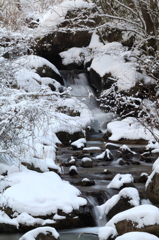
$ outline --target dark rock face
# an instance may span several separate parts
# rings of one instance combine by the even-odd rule
[[[153,234],[157,236],[159,236],[159,225],[156,224],[154,225],[145,226],[141,228],[137,228],[138,223],[136,222],[135,222],[128,220],[124,220],[122,221],[121,221],[115,224],[117,231],[119,235],[123,235],[124,233],[137,231],[142,232],[147,232]]]
[[[155,205],[159,206],[159,173],[156,172],[149,183],[146,189],[147,196],[151,202]]]
[[[69,146],[71,142],[73,142],[79,139],[84,137],[84,134],[81,132],[76,132],[72,134],[70,134],[67,132],[60,132],[56,133],[56,134],[58,138],[62,143],[63,144],[67,146]]]
[[[93,167],[93,163],[92,159],[86,157],[82,159],[82,161],[81,166],[85,168],[88,168]]]
[[[95,27],[100,23],[101,19],[97,13],[95,8],[90,8],[88,9],[84,8],[82,9],[76,9],[68,11],[65,17],[65,19],[57,28],[47,35],[40,39],[35,40],[37,41],[36,45],[34,48],[34,52],[35,50],[36,54],[41,56],[47,59],[54,64],[60,69],[64,69],[64,66],[62,66],[61,59],[59,55],[57,55],[61,52],[73,47],[87,47],[91,39],[92,33],[89,29]]]
[[[8,233],[12,233],[17,232],[17,227],[14,225],[9,224],[5,223],[0,223],[0,230],[3,234],[3,232]]]
[[[121,197],[120,199],[116,204],[116,205],[111,208],[107,215],[110,220],[114,215],[115,215],[120,212],[127,210],[135,206],[131,205],[129,201],[131,200],[127,197],[125,198]]]
[[[101,90],[108,89],[111,87],[114,82],[114,80],[112,80],[112,75],[109,73],[106,74],[102,77],[100,77],[98,73],[93,69],[91,67],[90,72],[89,78],[91,86],[95,88],[97,91],[101,93],[103,91]]]
[[[38,234],[38,237],[37,235],[36,240],[58,240],[52,235],[53,234],[48,232],[47,234],[42,233]]]
[[[43,65],[43,66],[36,69],[36,72],[42,77],[48,77],[52,78],[56,80],[61,84],[64,85],[64,83],[62,77],[54,71],[48,66],[47,65]]]

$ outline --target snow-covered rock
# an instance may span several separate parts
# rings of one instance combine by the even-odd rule
[[[131,186],[134,184],[132,184],[134,181],[134,179],[132,175],[130,174],[117,174],[108,185],[107,188],[120,189],[127,186]]]
[[[85,138],[81,138],[71,143],[71,145],[74,150],[79,149],[83,149],[86,145],[86,139]]]
[[[156,207],[152,205],[150,205],[144,204],[146,205],[142,205],[134,207],[130,209],[117,214],[108,222],[107,222],[106,226],[117,228],[116,229],[119,235],[121,235],[128,232],[138,231],[152,233],[157,236],[159,236],[159,209]]]
[[[87,157],[84,157],[84,159],[83,157],[81,161],[82,165],[81,163],[82,167],[87,167],[85,168],[89,167],[88,168],[93,166],[93,162],[91,158]]]
[[[138,193],[137,189],[130,187],[126,187],[128,188],[124,188],[119,192],[120,193],[113,196],[104,203],[103,205],[97,206],[99,212],[102,218],[104,215],[110,219],[115,215],[118,213],[126,210],[139,205],[140,203],[139,193]]]
[[[37,228],[28,232],[22,236],[19,240],[44,240],[42,239],[47,240],[47,239],[50,240],[54,240],[59,239],[59,233],[54,229],[56,228],[48,227],[41,227]]]
[[[108,123],[107,128],[108,133],[112,135],[109,138],[110,141],[112,141],[116,142],[124,139],[126,141],[130,140],[135,142],[144,140],[145,142],[153,138],[153,137],[149,130],[138,121],[137,120],[137,119],[132,117],[128,117],[120,121],[115,121]],[[157,132],[159,131],[155,130],[157,134]]]
[[[57,211],[62,211],[64,216],[66,216],[66,224],[69,224],[67,217],[69,215],[75,210],[77,214],[79,208],[84,207],[87,203],[86,199],[80,197],[80,192],[78,189],[71,185],[67,181],[63,181],[56,173],[52,172],[38,173],[33,171],[25,170],[11,173],[0,182],[1,197],[0,207],[3,207],[3,213],[1,210],[0,221],[5,230],[5,225],[9,226],[13,226],[9,231],[14,228],[15,229],[29,229],[36,226],[53,225],[55,224],[58,228],[60,223],[53,219],[53,216],[59,212]],[[63,221],[63,226],[66,226],[64,222]]]

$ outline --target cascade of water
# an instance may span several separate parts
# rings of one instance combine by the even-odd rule
[[[92,88],[89,83],[88,78],[86,73],[76,70],[69,70],[65,71],[62,71],[60,72],[64,80],[64,83],[66,87],[71,87],[72,89],[72,96],[74,96],[87,105],[87,106],[91,111],[94,119],[92,122],[92,128],[97,132],[101,131],[104,132],[106,131],[106,124],[113,118],[113,114],[111,113],[106,113],[102,112],[97,103],[95,96],[95,94]]]
[[[106,225],[106,217],[101,218],[100,215],[100,214],[96,206],[97,206],[99,205],[97,201],[94,197],[90,196],[87,197],[87,198],[90,203],[94,206],[93,210],[93,214],[92,212],[96,225],[96,226],[101,227]]]

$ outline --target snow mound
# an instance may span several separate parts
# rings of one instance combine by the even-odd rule
[[[128,117],[120,121],[116,121],[108,123],[107,127],[108,133],[109,131],[112,135],[109,138],[109,140],[113,141],[117,141],[123,138],[125,139],[134,140],[144,139],[145,140],[149,140],[153,138],[153,137],[149,130],[146,128],[136,119],[132,117]],[[157,130],[154,131],[158,132]]]
[[[123,185],[123,184],[127,183],[131,183],[134,182],[134,179],[131,174],[117,174],[108,185],[107,188],[111,188],[118,189],[122,187]]]
[[[86,144],[86,139],[85,138],[81,138],[71,143],[71,144],[72,147],[76,147],[77,149],[84,148]]]
[[[154,235],[149,233],[143,232],[128,232],[130,233],[123,234],[123,235],[116,238],[115,240],[142,240],[140,239],[149,240],[159,240],[157,239],[159,238]]]
[[[60,53],[59,55],[60,55],[62,59],[62,63],[65,65],[67,65],[73,63],[77,63],[75,64],[80,65],[82,64],[89,53],[88,49],[86,48],[81,48],[73,47],[66,51]]]
[[[34,55],[30,55],[26,56],[23,56],[19,58],[13,62],[13,66],[18,67],[25,67],[29,69],[36,69],[44,66],[45,65],[52,69],[55,72],[59,75],[61,76],[57,68],[50,62],[46,59],[42,57]]]
[[[66,181],[61,180],[61,179],[56,173],[52,172],[39,173],[31,171],[23,171],[25,172],[14,173],[10,174],[2,183],[1,181],[1,188],[5,191],[1,195],[1,201],[0,205],[4,207],[8,207],[12,208],[15,212],[21,213],[25,212],[34,216],[40,215],[43,216],[48,215],[52,213],[57,213],[57,210],[60,209],[66,213],[70,213],[73,209],[77,209],[81,206],[86,204],[86,200],[80,197],[79,198],[80,192],[78,189],[71,185]],[[6,185],[8,187],[6,190]]]
[[[116,229],[113,227],[102,227],[98,229],[98,234],[99,240],[106,240],[110,238],[108,237],[112,237],[113,238],[118,235]]]

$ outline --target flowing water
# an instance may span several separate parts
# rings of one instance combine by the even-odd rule
[[[91,111],[94,118],[94,119],[92,122],[92,128],[97,132],[101,131],[99,130],[105,131],[106,127],[106,124],[113,118],[113,114],[111,113],[105,113],[100,110],[97,102],[95,97],[95,93],[89,83],[87,74],[84,72],[76,70],[77,71],[71,70],[60,71],[61,74],[64,80],[65,86],[66,87],[70,87],[72,88],[71,95],[74,96],[81,101],[86,104]]]
[[[62,71],[61,73],[65,80],[66,87],[70,86],[72,89],[72,95],[75,96],[84,102],[90,109],[94,118],[92,125],[95,131],[94,135],[91,135],[91,141],[87,141],[87,147],[100,147],[103,152],[105,148],[104,142],[99,140],[105,130],[106,123],[112,119],[112,114],[106,114],[101,111],[98,107],[98,105],[95,99],[93,90],[89,85],[86,74],[81,72],[73,71]],[[82,168],[79,164],[78,168],[78,172],[82,179],[86,177],[95,181],[95,185],[88,187],[76,186],[77,179],[73,179],[67,174],[65,174],[61,177],[65,180],[69,181],[77,187],[78,187],[80,191],[86,194],[90,192],[104,191],[104,197],[103,201],[105,201],[118,192],[118,191],[106,188],[112,177],[106,176],[103,174],[101,174],[105,168],[109,170],[114,174],[119,173],[132,173],[134,176],[139,175],[144,172],[151,172],[151,164],[147,164],[123,166],[119,166],[115,160],[110,163],[97,161],[92,168]],[[99,227],[106,225],[106,219],[100,219],[96,207],[94,207],[94,211],[93,213],[96,223],[96,227],[80,228],[81,229],[59,230],[61,240],[77,240],[79,236],[81,240],[93,240],[98,239],[96,235],[88,234],[93,233],[97,234]],[[75,152],[68,147],[60,148],[60,155],[57,151],[57,158],[62,162],[66,162],[68,158],[74,154]],[[24,234],[18,233],[20,234],[0,234],[0,240],[18,240]],[[97,206],[99,204],[96,199],[88,194],[87,198],[92,205]],[[145,184],[139,183],[135,183],[136,187],[143,188]],[[64,173],[69,173],[69,167],[64,167]],[[100,153],[98,152],[93,153],[93,158]],[[140,146],[131,146],[136,148]],[[79,152],[79,156],[80,154],[83,152]]]

